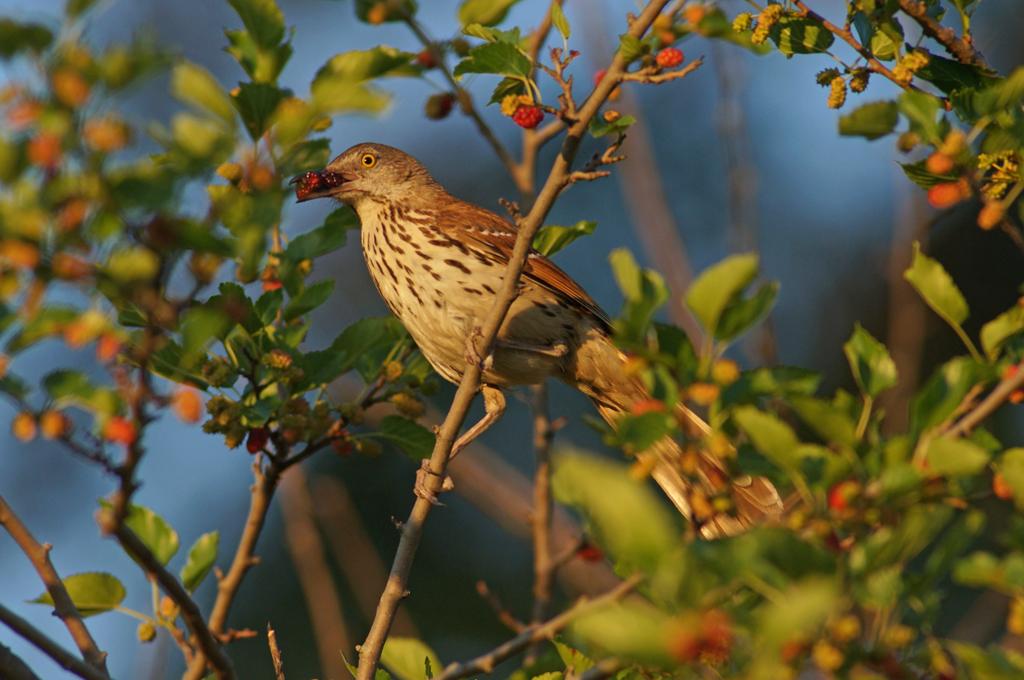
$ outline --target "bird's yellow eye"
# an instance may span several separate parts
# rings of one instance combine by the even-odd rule
[[[362,165],[366,168],[370,168],[374,167],[377,161],[377,157],[371,153],[367,153],[361,156],[361,161]]]

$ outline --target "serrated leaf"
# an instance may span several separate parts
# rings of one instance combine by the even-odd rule
[[[132,504],[129,508],[128,514],[125,520],[125,525],[134,532],[143,544],[149,549],[160,564],[166,565],[176,553],[179,547],[179,538],[177,533],[169,523],[151,509],[143,506]],[[100,499],[99,505],[106,510],[112,510],[112,505],[105,499]]]
[[[323,225],[311,231],[296,237],[287,245],[284,256],[292,262],[299,262],[306,259],[313,259],[337,250],[345,244],[347,232],[359,227],[358,219],[352,209],[347,207],[343,207],[335,210],[327,216]]]
[[[308,352],[304,354],[300,361],[304,376],[300,388],[310,388],[327,383],[353,368],[376,349],[382,349],[387,353],[395,342],[407,336],[399,321],[391,317],[373,317],[360,320],[345,329],[325,350]]]
[[[939,262],[923,254],[920,249],[920,244],[915,241],[912,264],[904,273],[904,277],[917,291],[932,310],[962,334],[961,324],[968,318],[969,310],[965,298],[948,273]]]
[[[200,536],[193,544],[189,550],[186,563],[180,571],[180,579],[183,586],[192,593],[203,581],[214,565],[217,556],[219,541],[219,531],[211,531]]]
[[[463,0],[458,10],[458,20],[462,26],[477,24],[484,26],[493,26],[504,20],[508,12],[520,0]]]
[[[227,0],[242,20],[243,24],[257,45],[264,48],[274,48],[283,40],[285,30],[284,17],[275,0]]]
[[[115,576],[104,572],[87,572],[68,576],[62,580],[66,590],[79,613],[84,617],[91,616],[115,609],[124,599],[126,594],[124,586]],[[28,602],[54,606],[53,600],[48,591]]]
[[[430,647],[416,638],[395,636],[388,636],[381,654],[381,663],[388,668],[392,676],[401,680],[425,680],[443,669],[440,659]]]
[[[502,42],[494,42],[477,46],[471,49],[466,58],[459,62],[454,71],[455,78],[468,73],[480,73],[529,78],[532,71],[532,65],[528,57],[521,52],[516,46]]]
[[[951,476],[966,476],[976,474],[987,466],[989,459],[989,454],[985,449],[969,440],[941,437],[930,441],[926,451],[927,471],[932,474]]]
[[[824,53],[834,42],[833,34],[828,31],[820,21],[809,17],[796,17],[783,15],[769,32],[769,36],[783,54],[790,56],[797,53],[806,54]]]
[[[190,62],[181,62],[173,69],[171,79],[171,90],[175,97],[201,110],[212,114],[232,125],[235,120],[235,110],[230,98],[213,75],[205,69]]]
[[[225,30],[225,35],[229,43],[226,51],[233,56],[246,73],[257,83],[272,83],[276,81],[280,73],[291,57],[293,50],[289,42],[285,42],[275,46],[260,46],[248,30]]]
[[[553,492],[558,501],[575,507],[583,513],[592,528],[594,538],[610,555],[625,574],[639,570],[650,573],[677,544],[677,526],[665,505],[645,484],[630,477],[625,465],[567,449],[560,449],[554,456]]]
[[[257,141],[263,135],[270,123],[273,114],[282,100],[291,95],[291,92],[268,83],[246,82],[238,85],[237,91],[231,95],[235,106],[239,113],[252,140]]]
[[[703,271],[689,288],[685,298],[687,304],[707,332],[714,333],[718,327],[721,316],[728,304],[742,293],[742,292],[758,274],[759,258],[755,253],[732,255]]]
[[[851,372],[861,391],[866,395],[873,398],[885,390],[895,385],[897,381],[896,367],[886,347],[857,323],[853,334],[843,347]]]
[[[396,415],[388,415],[382,419],[373,435],[395,445],[411,458],[418,461],[427,458],[431,455],[435,442],[435,436],[431,431],[415,422],[404,417]]]
[[[333,291],[335,283],[334,279],[326,279],[306,287],[300,294],[292,298],[284,308],[283,317],[284,321],[291,321],[312,311],[327,301]]]
[[[871,140],[877,139],[889,134],[894,130],[898,122],[898,105],[890,100],[865,104],[844,115],[839,118],[839,134],[846,136],[861,136]]]
[[[490,42],[500,42],[507,43],[514,46],[519,46],[522,41],[520,29],[517,27],[507,30],[484,26],[480,24],[469,24],[462,28],[463,34],[471,37],[475,37]]]
[[[532,247],[542,255],[550,256],[558,252],[580,237],[592,234],[598,225],[594,221],[581,220],[574,225],[568,226],[560,226],[552,225],[543,227],[538,231],[533,240]]]
[[[937,184],[942,183],[954,182],[958,180],[959,176],[955,174],[945,174],[941,175],[933,173],[927,170],[925,159],[914,163],[900,163],[900,166],[910,181],[922,188],[927,189]]]

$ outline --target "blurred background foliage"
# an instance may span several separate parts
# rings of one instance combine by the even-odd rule
[[[837,135],[837,113],[825,106],[826,93],[813,81],[824,60],[755,55],[696,37],[683,45],[689,59],[703,54],[707,63],[683,83],[631,89],[617,107],[638,117],[624,162],[603,182],[577,185],[557,205],[549,223],[598,222],[595,232],[556,257],[607,310],[618,310],[622,301],[606,253],[626,247],[646,266],[661,267],[659,256],[683,243],[690,272],[701,270],[731,252],[755,248],[761,253],[761,274],[782,284],[772,319],[773,343],[746,340],[729,352],[744,367],[768,363],[803,366],[823,373],[823,391],[857,390],[840,349],[857,322],[891,347],[902,384],[885,398],[892,418],[900,419],[914,385],[961,348],[955,334],[921,305],[902,277],[914,240],[921,240],[954,277],[972,310],[965,329],[975,338],[982,324],[1013,305],[1024,281],[1024,257],[1003,232],[977,229],[975,204],[935,213],[895,163],[906,160],[887,141],[871,142]],[[527,527],[468,476],[460,482],[460,461],[454,467],[457,489],[478,492],[448,495],[428,526],[397,633],[420,635],[447,661],[491,648],[509,634],[474,584],[482,579],[509,609],[526,618],[530,607],[532,566]],[[393,521],[407,513],[415,465],[386,447],[380,457],[320,455],[306,469],[350,644],[361,637],[398,538]],[[95,499],[109,491],[109,481],[50,442],[21,443],[9,438],[0,457],[0,490],[40,537],[55,545],[54,560],[61,573],[103,569],[120,575],[129,587],[125,606],[146,609],[149,590],[113,541],[98,541],[92,515]],[[151,427],[137,500],[169,519],[187,544],[205,531],[220,530],[222,545],[234,545],[248,498],[250,458],[170,416]],[[361,140],[398,145],[421,160],[453,194],[497,210],[497,197],[515,198],[515,187],[467,118],[454,114],[437,122],[424,116],[424,103],[439,90],[423,79],[392,78],[380,84],[391,100],[377,115],[341,115],[325,133],[334,154]],[[240,24],[229,4],[186,0],[174,2],[100,2],[84,20],[85,40],[97,50],[137,38],[204,67],[227,88],[245,76],[225,49],[223,30]],[[275,625],[291,677],[342,677],[340,667],[321,668],[308,610],[289,553],[279,506],[257,550],[263,562],[244,583],[232,620],[260,630],[267,619]],[[388,45],[416,53],[420,47],[402,24],[360,24],[348,0],[282,1],[287,26],[294,26],[293,55],[279,77],[282,84],[304,95],[321,65],[337,52]],[[335,279],[334,294],[314,315],[309,346],[323,347],[356,319],[385,314],[352,237],[346,247],[318,263],[313,280]],[[181,671],[178,653],[164,636],[148,647],[135,643],[135,622],[125,616],[92,618],[91,627],[108,652],[114,677],[176,677]],[[574,66],[582,83],[604,63],[630,3],[590,0],[566,5],[581,57]],[[975,44],[997,70],[1007,74],[1024,61],[1019,35],[1024,21],[1016,0],[985,0],[973,19]],[[941,625],[965,639],[984,644],[1003,629],[1008,599],[956,590]],[[173,132],[172,117],[182,109],[167,70],[116,96],[128,122],[156,121]],[[530,421],[526,407],[516,404],[484,440],[505,465],[527,476],[532,468]],[[552,416],[568,418],[557,441],[602,451],[601,438],[579,417],[591,408],[580,395],[552,385]],[[32,380],[60,364],[90,371],[93,355],[51,340],[32,347],[19,361],[22,374]],[[6,538],[0,539],[0,601],[16,603],[39,591],[36,576]],[[237,641],[231,650],[241,677],[268,677],[270,666],[262,639]],[[64,10],[61,2],[0,0],[0,15],[50,24]],[[423,2],[418,17],[435,37],[452,34],[459,2]],[[293,237],[321,224],[331,208],[315,203],[285,209],[284,232]],[[1024,437],[1024,419],[1010,409],[990,428],[1011,445]],[[483,112],[501,138],[514,147],[521,131],[493,107]],[[525,0],[513,8],[507,23],[531,26],[547,3]],[[487,101],[493,79],[477,76],[466,81],[478,100]],[[5,633],[2,639],[31,662],[49,663]],[[896,86],[875,78],[870,99],[896,95]],[[25,64],[2,62],[0,79],[21,79]],[[690,274],[678,266],[663,273],[674,291]],[[815,3],[824,16],[842,14],[843,2]],[[33,621],[59,638],[59,622],[45,620],[41,610]],[[597,579],[583,567],[565,592]],[[179,200],[201,212],[205,197],[187,192]],[[446,385],[430,400],[443,411],[451,392]],[[207,582],[196,592],[204,604],[212,600],[215,584]],[[142,151],[157,152],[158,145],[139,129]],[[747,6],[739,1],[720,3],[731,16]],[[553,145],[542,152],[542,169],[556,153]]]

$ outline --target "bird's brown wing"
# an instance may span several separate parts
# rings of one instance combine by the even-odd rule
[[[505,266],[510,261],[517,235],[516,226],[492,212],[466,203],[459,202],[445,208],[443,213],[448,219],[440,225],[441,230],[453,239],[457,238],[454,232],[458,229],[463,242],[474,247],[501,266]],[[532,249],[523,272],[523,277],[547,289],[568,305],[595,318],[605,331],[611,331],[611,322],[607,315],[579,284],[550,260]]]

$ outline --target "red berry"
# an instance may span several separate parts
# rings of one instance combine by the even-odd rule
[[[247,451],[251,454],[255,454],[261,451],[266,445],[269,439],[269,431],[264,427],[250,430],[246,445]]]
[[[603,553],[599,548],[588,543],[584,543],[576,552],[576,556],[581,559],[588,562],[596,562],[603,559]]]
[[[520,106],[511,117],[516,124],[525,129],[532,129],[537,127],[544,118],[544,113],[539,107],[533,106]]]
[[[676,67],[683,63],[684,59],[684,55],[682,51],[674,47],[666,47],[658,52],[656,58],[656,62],[659,67],[663,69],[672,68]]]
[[[416,62],[425,69],[431,69],[436,67],[438,63],[433,50],[428,48],[421,51],[416,55]]]

